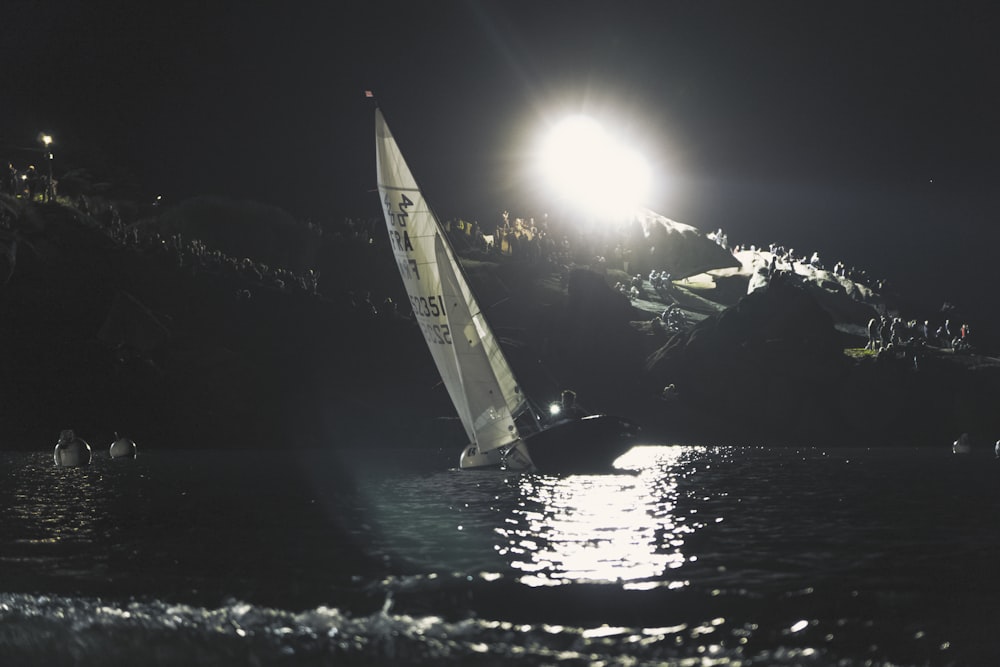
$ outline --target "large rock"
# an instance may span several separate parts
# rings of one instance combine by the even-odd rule
[[[834,387],[848,371],[830,315],[801,287],[780,280],[743,298],[734,306],[697,324],[689,331],[676,335],[647,360],[647,371],[655,387],[673,383],[686,404],[706,417],[705,430],[719,437],[728,438],[755,434],[782,441],[791,441],[814,434],[830,418],[829,406],[835,395]]]
[[[635,257],[636,269],[645,274],[651,269],[668,271],[674,279],[684,278],[711,270],[732,267],[739,267],[740,263],[728,249],[724,248],[692,226],[672,220],[647,209],[640,212],[642,227],[649,250],[649,262],[644,262]]]
[[[830,312],[816,301],[814,289],[786,277],[752,293],[719,315],[709,317],[685,333],[675,335],[647,359],[647,377],[651,391],[674,383],[677,397],[661,408],[665,425],[701,442],[858,446],[927,445],[945,447],[963,431],[982,443],[993,442],[1000,433],[1000,417],[993,407],[1000,392],[1000,363],[981,357],[957,355],[950,350],[922,347],[889,349],[873,357],[851,358],[845,355]]]

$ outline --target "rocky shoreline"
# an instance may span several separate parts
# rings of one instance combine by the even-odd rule
[[[367,290],[403,303],[398,277],[382,237],[324,239],[308,250],[319,284],[291,284],[296,273],[267,278],[244,267],[209,264],[185,253],[190,236],[171,249],[168,239],[186,230],[153,215],[119,222],[121,229],[112,234],[108,209],[5,200],[0,243],[6,250],[6,281],[0,288],[2,365],[0,427],[6,448],[50,447],[60,430],[71,427],[98,447],[118,431],[148,446],[177,448],[414,446],[456,448],[464,436],[414,322],[403,313],[368,312],[357,296]],[[844,353],[865,343],[854,335],[871,306],[833,307],[805,281],[789,279],[739,298],[739,284],[721,302],[679,280],[665,299],[636,304],[611,287],[619,276],[605,268],[480,257],[466,260],[466,270],[489,308],[488,315],[529,395],[545,402],[571,386],[587,409],[635,418],[653,442],[838,446],[947,445],[963,431],[984,447],[1000,437],[996,400],[1000,395],[1000,361],[990,356],[926,347],[876,355]],[[689,324],[680,331],[664,331],[649,312],[667,301],[680,304]],[[268,230],[267,248],[286,242],[279,227]],[[122,229],[142,242],[123,242]],[[299,256],[285,248],[283,258]]]

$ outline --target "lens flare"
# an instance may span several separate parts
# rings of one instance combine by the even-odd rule
[[[557,196],[597,217],[618,217],[630,215],[647,197],[651,180],[649,165],[640,153],[624,144],[607,132],[601,124],[588,116],[572,116],[558,123],[543,141],[540,151],[540,169]]]

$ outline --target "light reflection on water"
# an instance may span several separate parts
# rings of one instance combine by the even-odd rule
[[[993,527],[1000,512],[1000,467],[991,452],[963,457],[924,449],[836,450],[801,448],[661,446],[636,448],[620,460],[621,474],[565,477],[451,470],[419,451],[313,452],[282,458],[271,452],[150,452],[122,466],[101,456],[87,469],[57,469],[48,452],[0,455],[0,617],[5,604],[38,608],[56,629],[66,627],[65,610],[79,605],[77,596],[154,599],[151,615],[173,627],[173,600],[224,604],[239,624],[269,608],[319,608],[319,635],[308,620],[302,637],[325,637],[329,627],[344,631],[343,616],[329,621],[330,608],[373,620],[365,635],[427,637],[422,619],[446,619],[438,637],[469,631],[476,646],[510,646],[512,659],[531,641],[542,647],[545,665],[566,648],[646,656],[649,664],[876,664],[1000,664],[995,646],[981,632],[998,621],[1000,538]],[[0,624],[0,638],[29,637],[47,647],[50,635],[10,608]],[[98,650],[118,646],[122,630],[131,631],[138,647],[154,633],[116,618]],[[80,605],[80,624],[108,623],[104,603]],[[288,620],[283,615],[260,633],[285,641]],[[56,600],[3,597],[8,592],[64,595]],[[195,621],[195,642],[209,634]],[[204,622],[215,629],[219,617],[212,612]]]
[[[102,515],[103,506],[107,498],[106,484],[102,483],[102,476],[87,468],[59,468],[53,466],[46,484],[39,484],[29,475],[15,477],[13,495],[15,503],[9,510],[21,535],[21,540],[37,543],[59,543],[69,541],[81,543],[93,543],[100,535],[97,518]]]
[[[105,565],[107,545],[113,543],[115,527],[107,519],[108,503],[114,501],[113,484],[100,465],[62,468],[53,465],[50,457],[38,455],[20,473],[4,478],[9,487],[6,491],[11,499],[4,522],[4,552],[0,557],[0,561],[10,566],[23,560],[38,565],[46,563],[56,571],[102,571]]]
[[[678,479],[704,447],[636,447],[618,460],[617,467],[634,474],[556,476],[523,475],[516,481],[520,499],[495,530],[502,539],[496,549],[520,575],[518,580],[529,586],[545,586],[589,582],[623,582],[626,588],[681,587],[688,585],[684,578],[664,576],[670,570],[680,568],[690,556],[684,554],[685,541],[703,525],[678,513]]]
[[[627,589],[682,588],[688,585],[687,566],[699,558],[685,546],[707,519],[697,512],[709,498],[693,498],[688,477],[726,455],[700,446],[644,446],[634,448],[618,460],[615,474],[562,476],[481,471],[439,471],[420,476],[409,473],[362,481],[357,530],[376,551],[405,570],[430,571],[499,572],[531,587],[584,583],[615,583]]]
[[[585,583],[620,583],[625,589],[685,588],[698,555],[687,545],[691,537],[704,527],[703,500],[691,497],[691,485],[683,483],[689,475],[719,459],[719,452],[690,446],[648,446],[635,448],[618,460],[618,474],[562,476],[445,470],[414,472],[406,467],[385,470],[385,457],[374,458],[375,468],[359,467],[356,496],[335,496],[327,518],[347,523],[356,543],[391,568],[398,565],[402,572],[498,572],[530,587]],[[262,545],[243,536],[244,516],[226,511],[190,514],[206,504],[221,509],[220,502],[235,493],[232,503],[257,506],[252,494],[263,492],[251,469],[233,468],[220,477],[210,465],[188,469],[191,460],[181,455],[158,460],[153,470],[163,469],[161,481],[143,479],[148,458],[123,467],[99,458],[86,468],[58,468],[40,453],[16,473],[4,476],[10,507],[3,523],[7,548],[0,558],[9,565],[28,558],[36,563],[51,562],[64,572],[86,569],[100,577],[118,552],[117,568],[132,566],[132,555],[157,543],[156,562],[167,566],[180,560],[216,563],[218,546],[202,554],[200,534],[224,527],[230,543],[259,551]],[[286,489],[268,500],[278,513],[302,514]],[[309,470],[330,470],[332,462],[322,461]],[[241,498],[237,478],[251,498]],[[160,499],[149,505],[148,492]],[[166,483],[176,478],[181,487]]]

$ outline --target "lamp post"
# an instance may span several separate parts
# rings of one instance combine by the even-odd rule
[[[53,155],[50,147],[53,141],[51,135],[42,133],[39,137],[48,159],[48,178],[46,186],[45,199],[46,202],[51,201],[53,190]]]

